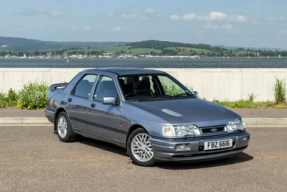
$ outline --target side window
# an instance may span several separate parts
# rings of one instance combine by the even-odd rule
[[[81,97],[89,99],[87,98],[89,98],[92,87],[97,77],[97,75],[93,75],[90,74],[86,75],[79,81],[79,82],[76,86],[74,90],[73,95]]]
[[[103,99],[103,97],[113,97],[117,98],[118,93],[113,80],[111,77],[103,76],[101,76],[96,88],[94,95],[94,100],[98,101],[102,101]]]

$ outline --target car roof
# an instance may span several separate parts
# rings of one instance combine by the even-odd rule
[[[90,69],[85,71],[88,72],[95,72],[102,71],[114,73],[120,76],[125,75],[129,75],[146,74],[166,74],[166,73],[162,71],[149,69],[137,68],[96,68],[94,69]]]

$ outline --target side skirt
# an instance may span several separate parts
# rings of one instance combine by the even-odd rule
[[[73,128],[74,132],[85,137],[86,137],[94,139],[103,141],[117,145],[121,147],[126,148],[126,143],[124,142],[118,141],[120,140],[115,140],[110,138],[99,135],[94,134],[89,132],[84,131],[79,129]]]

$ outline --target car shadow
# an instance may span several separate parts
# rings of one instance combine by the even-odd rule
[[[198,169],[216,167],[230,165],[234,164],[243,163],[249,161],[253,159],[253,157],[245,153],[241,153],[235,156],[222,159],[218,159],[216,160],[192,162],[193,161],[181,162],[161,162],[156,164],[156,165],[158,168],[174,170],[193,169]]]
[[[125,149],[116,145],[103,141],[93,139],[84,137],[82,136],[78,136],[77,141],[78,142],[82,144],[83,144],[97,148],[114,153],[125,156],[127,156],[126,151]]]
[[[249,161],[253,159],[253,157],[245,153],[241,153],[235,156],[222,159],[213,160],[207,161],[197,161],[195,162],[191,161],[175,162],[171,162],[161,161],[156,163],[155,166],[156,167],[163,169],[177,170],[190,169],[198,169],[216,167],[242,163]],[[76,142],[107,151],[120,155],[124,156],[128,156],[125,149],[116,145],[107,142],[79,136]]]

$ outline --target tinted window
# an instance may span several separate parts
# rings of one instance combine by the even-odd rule
[[[87,98],[89,98],[92,87],[96,79],[97,75],[85,75],[79,82],[76,86],[75,91],[74,89],[74,93],[73,95],[81,97],[89,99]]]
[[[129,100],[140,100],[151,97],[152,98],[164,99],[169,99],[173,97],[174,96],[178,96],[174,98],[179,98],[180,95],[181,97],[180,98],[191,95],[190,91],[181,84],[175,80],[166,75],[130,75],[126,76],[120,76],[119,79],[119,83],[122,89],[123,94],[124,94],[126,99]]]
[[[113,97],[117,98],[117,90],[114,83],[113,79],[111,77],[103,76],[102,76],[99,81],[94,95],[94,100],[101,101],[103,100],[103,97]]]

